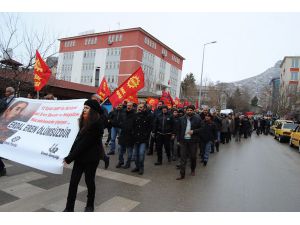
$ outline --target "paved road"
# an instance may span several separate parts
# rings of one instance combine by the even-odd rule
[[[176,211],[300,211],[300,155],[296,149],[290,148],[287,144],[279,143],[270,136],[258,136],[254,135],[251,139],[242,140],[241,144],[232,143],[221,146],[220,152],[212,154],[206,168],[198,163],[195,177],[188,176],[182,181],[175,181],[179,171],[175,169],[176,161],[170,164],[166,162],[160,167],[153,166],[156,156],[146,156],[145,174],[141,177],[127,170],[115,168],[117,156],[111,156],[111,167],[106,171],[102,169],[103,163],[98,167],[96,183],[97,187],[95,203],[97,211],[165,211],[169,212]],[[8,166],[8,177],[0,177],[0,211],[62,211],[65,205],[71,168],[66,168],[63,175],[54,175],[20,165],[10,161],[5,161]],[[87,194],[83,178],[80,186],[75,211],[83,211]]]

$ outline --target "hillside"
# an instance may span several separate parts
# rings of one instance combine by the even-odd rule
[[[262,73],[258,75],[245,79],[238,81],[230,83],[230,86],[234,87],[238,87],[245,88],[249,90],[252,97],[256,95],[259,96],[259,94],[263,89],[266,85],[269,85],[270,80],[275,77],[279,77],[280,75],[280,66],[281,60],[277,62],[276,63],[273,67],[272,67],[268,69]]]

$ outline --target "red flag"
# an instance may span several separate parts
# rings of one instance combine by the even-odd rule
[[[147,103],[148,104],[152,106],[152,109],[156,108],[157,105],[159,100],[154,98],[148,97],[146,101]]]
[[[124,101],[131,102],[138,104],[139,101],[138,100],[136,93],[132,95],[126,97],[126,99],[124,99]]]
[[[174,101],[174,104],[178,106],[180,105],[180,100],[177,96]]]
[[[197,99],[195,103],[195,108],[198,109],[199,107],[199,103]]]
[[[99,87],[97,91],[97,93],[100,97],[101,101],[105,100],[108,96],[109,98],[110,93],[110,89],[109,88],[106,80],[104,76]]]
[[[173,105],[175,104],[169,92],[163,91],[162,90],[162,95],[160,99],[160,100],[164,101],[164,104],[167,105]]]
[[[135,94],[141,89],[144,87],[144,73],[141,67],[139,67],[135,72],[118,87],[112,94],[109,98],[109,99],[111,103],[114,107],[119,104],[123,102],[128,96]]]
[[[189,106],[190,104],[186,99],[184,102],[184,106]]]
[[[41,57],[38,51],[36,49],[36,59],[34,67],[34,87],[36,91],[39,91],[45,86],[49,79],[51,75],[51,70]]]

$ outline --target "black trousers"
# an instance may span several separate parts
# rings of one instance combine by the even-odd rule
[[[224,145],[226,140],[226,143],[229,143],[229,133],[227,132],[221,132],[221,141]]]
[[[149,148],[148,152],[151,153],[153,153],[155,141],[156,141],[156,137],[154,136],[155,137],[151,136],[150,137],[149,144]]]
[[[1,158],[0,159],[0,171],[2,171],[5,167],[5,166]]]
[[[171,146],[171,134],[164,135],[160,134],[157,134],[156,139],[156,145],[158,160],[158,162],[162,162],[163,148],[163,146],[165,150],[168,158],[172,157],[171,156],[170,150]]]
[[[109,143],[111,139],[111,127],[106,129],[108,130],[108,136],[106,142]]]
[[[79,163],[75,161],[74,164],[72,172],[71,177],[68,194],[66,208],[69,211],[74,211],[75,202],[77,193],[78,185],[80,181],[81,177],[84,172],[85,175],[85,182],[87,186],[88,191],[86,207],[94,207],[95,191],[95,176],[97,167],[99,163],[99,161],[90,163]]]
[[[198,143],[187,142],[184,142],[180,143],[181,154],[180,163],[180,172],[181,176],[185,176],[185,172],[187,161],[188,156],[189,156],[191,163],[191,171],[194,172],[196,167],[197,153],[197,146],[200,144]]]

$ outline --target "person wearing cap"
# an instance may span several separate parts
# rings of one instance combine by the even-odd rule
[[[75,203],[77,192],[79,182],[83,173],[85,174],[85,181],[87,186],[88,192],[87,201],[85,209],[86,212],[90,212],[94,211],[95,187],[95,177],[96,171],[101,155],[104,152],[103,147],[99,141],[99,137],[102,136],[101,132],[103,133],[104,126],[102,121],[100,118],[101,110],[100,106],[96,100],[87,100],[84,104],[84,108],[79,120],[79,131],[68,156],[64,158],[64,163],[69,164],[74,161],[70,182],[66,206],[64,212],[73,212],[74,210]]]
[[[154,124],[153,132],[156,137],[157,163],[156,161],[155,165],[162,165],[163,159],[163,152],[162,150],[164,146],[167,155],[168,161],[169,162],[171,162],[171,154],[170,150],[171,146],[171,139],[174,139],[176,133],[174,120],[172,116],[173,115],[170,115],[168,111],[168,107],[164,105],[163,107],[162,105],[162,114],[156,117]]]

